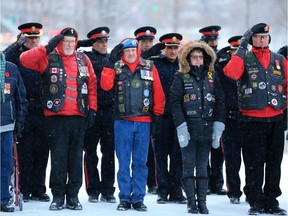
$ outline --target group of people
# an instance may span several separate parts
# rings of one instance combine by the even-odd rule
[[[154,43],[157,30],[151,26],[144,26],[135,30],[134,37],[123,38],[108,55],[107,51],[110,29],[105,26],[93,29],[87,35],[87,39],[79,40],[77,31],[69,26],[61,30],[45,46],[39,45],[41,23],[26,23],[19,26],[20,33],[16,42],[7,47],[1,54],[1,211],[13,212],[14,208],[8,205],[9,197],[9,179],[12,168],[12,154],[13,130],[19,144],[20,187],[25,203],[31,199],[47,202],[51,199],[46,193],[45,176],[49,150],[51,155],[51,170],[49,184],[53,197],[49,210],[61,210],[65,207],[72,210],[82,210],[78,197],[79,190],[82,185],[82,170],[84,161],[85,184],[89,202],[102,201],[115,204],[115,151],[119,166],[117,177],[119,192],[119,203],[116,210],[123,211],[133,208],[138,211],[148,211],[144,201],[147,186],[150,193],[159,195],[156,200],[160,205],[170,202],[186,204],[188,213],[210,214],[206,204],[206,196],[211,193],[228,196],[232,204],[239,204],[242,193],[239,173],[242,153],[245,167],[245,183],[244,192],[250,207],[248,214],[253,215],[264,213],[287,215],[286,211],[280,207],[277,198],[280,194],[281,164],[284,146],[284,131],[287,126],[287,85],[288,81],[286,52],[283,47],[280,51],[282,56],[269,50],[270,37],[270,26],[264,23],[256,24],[244,34],[229,38],[228,46],[218,51],[218,41],[221,27],[216,25],[205,27],[199,30],[201,39],[181,45],[182,35],[178,33],[169,33],[161,36],[158,43]],[[227,192],[223,187],[223,163],[225,159]],[[97,169],[99,160],[96,149],[99,143],[101,151],[101,172]],[[5,109],[7,102],[12,103],[13,110]],[[91,51],[81,51],[81,47],[92,47]],[[8,112],[13,112],[13,118],[7,120]],[[252,45],[252,49],[248,50],[248,44]]]

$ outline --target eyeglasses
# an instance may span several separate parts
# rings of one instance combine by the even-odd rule
[[[193,55],[189,57],[193,59],[191,60],[197,60],[198,59],[202,60],[203,59],[203,55],[198,55],[200,56],[196,55]]]
[[[75,41],[63,40],[63,43],[66,44],[75,44],[77,42]]]
[[[254,35],[253,37],[260,40],[261,39],[265,39],[266,41],[269,37],[269,35]]]

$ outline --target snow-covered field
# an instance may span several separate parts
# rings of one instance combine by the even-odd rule
[[[157,204],[156,201],[157,196],[155,195],[147,194],[145,198],[145,203],[148,208],[148,212],[138,212],[134,210],[130,210],[122,212],[116,210],[119,201],[117,196],[118,192],[116,188],[115,196],[117,199],[117,203],[112,204],[99,201],[98,203],[92,203],[88,202],[88,197],[85,190],[84,183],[79,194],[79,199],[83,206],[83,211],[76,211],[65,209],[61,211],[49,211],[50,202],[45,203],[45,202],[30,201],[24,204],[23,211],[19,211],[16,207],[16,212],[12,215],[31,216],[49,216],[53,215],[62,216],[68,216],[72,215],[83,216],[101,216],[123,215],[127,216],[138,215],[160,216],[179,215],[177,216],[187,215],[186,205],[170,203],[168,204]],[[246,215],[249,208],[249,204],[245,202],[245,195],[242,195],[240,204],[230,204],[227,196],[211,195],[207,195],[207,206],[210,212],[210,215],[221,216],[241,216]],[[279,197],[280,206],[288,211],[288,144],[286,141],[285,148],[285,152],[282,164],[282,175],[281,182],[282,196]],[[47,180],[49,180],[50,165],[49,163],[47,171]],[[243,166],[242,164],[241,171],[241,175],[242,181],[244,181]],[[47,192],[52,199],[51,190],[47,188]],[[11,213],[5,213],[1,212],[0,215],[11,215]],[[117,188],[117,181],[115,185]]]

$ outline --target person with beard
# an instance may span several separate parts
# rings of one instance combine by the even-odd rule
[[[222,148],[221,144],[218,149],[211,148],[210,163],[208,162],[207,170],[209,177],[209,185],[207,193],[209,194],[211,193],[221,195],[226,195],[226,191],[227,190],[223,189],[224,182],[223,171],[224,157],[222,149]],[[200,40],[206,42],[214,51],[216,54],[218,51],[218,42],[220,34],[221,26],[215,25],[211,25],[213,26],[208,26],[200,29],[199,31],[202,35]]]
[[[86,190],[89,197],[88,201],[93,203],[98,202],[100,192],[101,194],[100,200],[105,202],[112,203],[116,202],[114,195],[115,168],[114,151],[114,136],[113,95],[113,91],[105,91],[100,87],[101,73],[109,58],[109,54],[107,52],[110,29],[104,25],[103,27],[99,27],[92,30],[87,34],[88,39],[78,41],[78,46],[82,47],[92,46],[92,51],[84,52],[90,59],[94,69],[95,74],[97,78],[97,99],[98,107],[96,119],[94,125],[85,131],[84,152],[85,150],[84,159],[84,170],[85,174]],[[100,150],[102,155],[101,164],[101,172],[97,169],[99,158],[97,154],[97,150],[98,142],[101,146]]]
[[[45,125],[45,130],[49,132],[49,143],[51,158],[50,186],[53,197],[49,210],[63,210],[66,195],[66,208],[73,210],[82,210],[82,206],[78,199],[79,190],[82,184],[82,165],[85,129],[93,126],[97,109],[97,104],[96,77],[90,60],[84,53],[76,52],[76,47],[78,38],[78,34],[74,28],[66,27],[50,40],[46,46],[40,46],[22,53],[20,57],[21,64],[30,69],[38,71],[41,75],[42,83],[42,105],[44,109],[44,113],[49,122]]]
[[[115,118],[114,124],[115,146],[116,155],[118,159],[119,167],[117,175],[118,185],[120,190],[119,195],[120,202],[116,209],[120,211],[126,211],[132,207],[138,211],[147,211],[147,207],[144,203],[144,199],[146,192],[148,169],[146,165],[148,155],[150,131],[151,115],[162,115],[164,111],[165,101],[165,97],[157,70],[152,61],[143,59],[140,56],[141,52],[136,39],[132,38],[125,38],[117,45],[112,50],[108,61],[101,75],[101,87],[107,91],[113,89],[115,102],[114,106]]]
[[[279,207],[279,203],[277,197],[281,195],[280,183],[281,175],[281,166],[284,148],[284,133],[285,127],[283,123],[284,116],[283,112],[287,107],[287,95],[288,85],[287,61],[283,56],[273,52],[268,48],[271,41],[271,37],[269,33],[270,26],[265,23],[259,23],[248,29],[241,39],[240,45],[235,54],[224,68],[224,73],[233,80],[239,80],[239,91],[238,96],[240,113],[242,113],[240,124],[243,141],[243,158],[245,166],[246,182],[244,191],[250,206],[247,214],[254,215],[264,213],[282,215],[287,215],[286,211]],[[252,45],[252,50],[246,53],[248,43]]]
[[[30,199],[49,203],[50,199],[46,192],[45,179],[49,153],[48,142],[48,135],[45,129],[46,121],[43,110],[41,107],[41,86],[40,75],[37,71],[27,68],[21,64],[20,59],[21,54],[26,51],[39,46],[40,36],[41,36],[42,24],[34,22],[21,24],[18,28],[21,33],[17,36],[18,40],[14,43],[7,47],[4,51],[7,60],[17,65],[23,79],[27,93],[26,99],[29,102],[28,111],[24,124],[24,129],[21,137],[17,138],[19,143],[17,150],[18,150],[20,174],[20,184],[21,192],[23,195],[23,201],[27,203]]]
[[[182,181],[188,202],[187,207],[188,213],[197,214],[210,214],[206,204],[206,199],[208,184],[207,164],[209,159],[209,155],[211,147],[211,142],[213,148],[219,148],[220,144],[220,139],[225,128],[225,108],[224,97],[218,75],[214,70],[214,66],[216,58],[216,54],[210,46],[203,42],[198,42],[194,41],[184,45],[179,56],[179,72],[177,72],[171,86],[170,95],[171,108],[174,122],[177,129],[177,135],[181,149],[183,168]]]

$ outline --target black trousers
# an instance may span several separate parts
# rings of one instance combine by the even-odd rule
[[[88,195],[95,194],[113,195],[115,190],[114,186],[115,178],[115,168],[114,145],[114,132],[113,107],[99,107],[97,114],[95,123],[93,127],[86,130],[85,135],[85,140],[84,144],[85,152],[84,158],[86,190]],[[98,166],[99,158],[97,154],[97,147],[99,143],[101,146],[102,159],[101,160],[101,174],[97,167]]]
[[[159,129],[159,133],[154,137],[155,143],[156,164],[157,172],[157,178],[158,186],[157,193],[161,195],[166,195],[171,194],[169,195],[176,196],[182,193],[181,183],[182,171],[182,160],[180,148],[176,134],[176,130],[173,121],[172,116],[162,116],[162,123]],[[169,166],[168,165],[168,160],[170,161]]]
[[[49,145],[47,129],[47,120],[43,113],[43,109],[39,108],[39,110],[29,111],[25,121],[24,128],[22,133],[22,137],[18,140],[19,144],[17,146],[19,160],[20,170],[20,185],[21,193],[25,195],[31,194],[36,195],[42,194],[46,192],[45,179],[46,175],[46,171],[49,153]]]
[[[241,122],[241,127],[243,134],[243,157],[245,166],[246,178],[246,184],[244,188],[244,192],[251,206],[256,204],[265,207],[278,205],[277,197],[281,195],[280,183],[281,173],[281,164],[283,156],[284,144],[284,125],[282,119],[274,122]],[[262,186],[265,181],[264,188]]]
[[[148,158],[147,163],[148,171],[147,186],[150,187],[155,187],[157,186],[156,175],[156,161],[155,152],[155,147],[153,137],[150,137],[149,149],[148,154]]]
[[[83,165],[82,161],[83,157],[84,135],[85,131],[85,118],[80,116],[54,116],[49,118],[49,131],[50,139],[51,161],[50,187],[54,198],[55,197],[64,197],[66,194],[66,198],[77,197],[80,188],[82,184],[82,169]]]
[[[240,122],[236,119],[234,120],[226,118],[225,125],[225,129],[222,135],[222,141],[224,152],[224,156],[226,168],[227,193],[228,197],[241,197],[242,193],[241,188],[241,182],[239,172],[240,172],[241,164],[242,158],[241,160],[243,142],[242,139],[243,137],[241,133]]]

